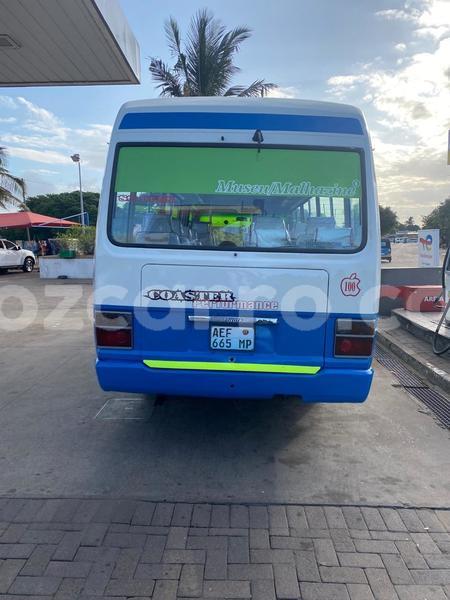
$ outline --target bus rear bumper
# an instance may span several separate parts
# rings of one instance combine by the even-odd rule
[[[244,398],[271,398],[278,395],[300,396],[304,402],[360,403],[366,399],[369,393],[374,370],[338,369],[323,369],[314,375],[262,373],[226,373],[213,371],[175,370],[151,369],[143,364],[135,362],[107,360],[98,360],[96,366],[97,375],[101,388],[106,391],[133,393],[174,395],[193,397]]]

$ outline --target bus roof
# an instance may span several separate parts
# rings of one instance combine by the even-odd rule
[[[292,99],[265,98],[211,97],[185,97],[181,98],[163,98],[133,101],[125,103],[120,109],[116,123],[115,129],[187,128],[192,129],[212,128],[223,129],[255,129],[287,131],[304,131],[366,135],[366,125],[361,111],[354,106],[337,103]],[[230,120],[231,113],[235,117]]]

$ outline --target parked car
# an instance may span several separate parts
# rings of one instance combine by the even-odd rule
[[[385,238],[384,238],[382,239],[381,240],[381,260],[385,260],[389,262],[391,262],[392,258],[391,251],[391,243],[389,239]]]
[[[15,269],[20,268],[25,272],[32,272],[36,261],[34,253],[29,250],[25,250],[16,244],[6,239],[0,239],[0,270]]]

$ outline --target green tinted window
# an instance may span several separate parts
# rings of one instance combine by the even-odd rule
[[[362,188],[360,156],[357,152],[330,150],[278,149],[195,147],[123,146],[119,151],[112,197],[111,234],[114,242],[129,244],[206,248],[303,249],[350,250],[360,247],[362,238],[361,216]]]

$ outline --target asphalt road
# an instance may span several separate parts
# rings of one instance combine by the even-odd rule
[[[65,281],[42,282],[36,274],[12,273],[0,276],[0,496],[143,497],[156,500],[197,501],[277,502],[441,506],[450,505],[450,433],[439,427],[420,405],[396,385],[390,374],[377,364],[375,381],[368,401],[362,405],[303,405],[294,400],[272,401],[231,401],[211,399],[171,398],[158,406],[149,398],[101,392],[94,373],[94,352],[90,319],[90,284]],[[55,311],[63,295],[66,299],[67,315]],[[31,324],[19,330],[35,314]],[[17,300],[20,293],[24,306]]]

